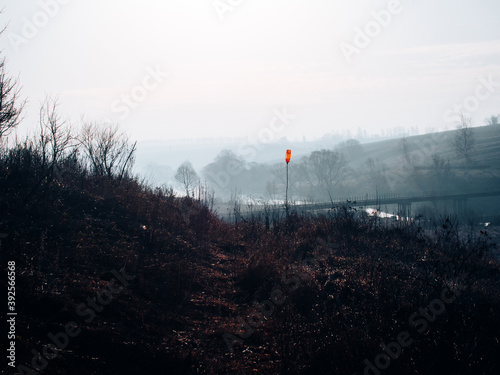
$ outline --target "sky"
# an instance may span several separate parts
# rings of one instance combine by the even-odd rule
[[[226,137],[314,139],[326,134],[361,128],[369,134],[397,126],[441,129],[454,128],[460,111],[471,117],[476,126],[483,125],[485,117],[500,114],[500,2],[496,0],[365,0],[217,0],[40,0],[36,1],[11,1],[4,5],[0,20],[7,28],[0,38],[0,47],[10,75],[19,78],[23,96],[28,100],[20,133],[36,130],[40,105],[46,96],[58,98],[60,114],[76,126],[83,121],[116,122],[135,140],[169,140],[183,138]]]

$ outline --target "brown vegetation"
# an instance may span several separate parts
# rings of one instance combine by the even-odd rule
[[[65,324],[74,320],[82,331],[45,367],[43,374],[131,374],[154,373],[185,374],[270,374],[363,373],[365,359],[373,362],[381,346],[395,340],[400,332],[408,331],[414,341],[384,370],[384,374],[489,374],[498,373],[500,318],[498,261],[490,256],[492,246],[486,232],[463,239],[449,219],[430,237],[411,225],[379,227],[375,218],[358,218],[349,207],[332,208],[327,215],[311,217],[295,215],[273,220],[272,213],[228,224],[218,219],[202,201],[176,197],[168,189],[151,189],[117,168],[115,174],[98,173],[79,155],[78,148],[64,151],[54,162],[50,179],[38,144],[28,141],[3,151],[0,162],[0,232],[9,234],[2,242],[2,264],[14,259],[17,271],[18,337],[17,343],[18,363],[31,368],[32,349],[41,352],[49,333],[63,332]],[[78,306],[109,285],[114,271],[123,270],[135,278],[87,323],[78,312]],[[461,287],[461,295],[420,334],[410,323],[410,317],[452,285]]]

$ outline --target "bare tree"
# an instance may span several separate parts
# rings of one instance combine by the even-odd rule
[[[47,168],[52,173],[56,165],[61,159],[66,151],[73,146],[72,141],[73,141],[72,130],[67,120],[62,119],[57,112],[57,108],[58,104],[57,99],[47,97],[41,107],[39,123],[40,129],[40,134],[37,146],[41,154],[42,160],[42,168]]]
[[[244,158],[231,151],[226,149],[221,151],[215,158],[214,161],[205,166],[202,171],[202,174],[210,185],[216,189],[221,194],[228,195],[233,189],[237,187],[239,182],[241,182],[241,178],[247,168]]]
[[[79,139],[82,146],[87,157],[89,166],[93,173],[98,176],[115,177],[121,180],[130,170],[133,166],[137,142],[131,144],[126,133],[120,131],[118,125],[108,124],[101,125],[97,123],[84,123]]]
[[[312,152],[307,161],[307,170],[310,183],[317,188],[325,188],[330,195],[335,187],[342,183],[349,173],[349,169],[347,163],[343,154],[330,150],[323,149],[321,150]]]
[[[399,146],[402,154],[404,158],[410,167],[413,168],[415,167],[415,161],[413,156],[412,155],[412,148],[410,143],[406,137],[403,137],[399,142]]]
[[[21,101],[19,97],[20,89],[18,81],[19,80],[10,78],[6,73],[5,68],[5,59],[1,59],[0,62],[0,138],[7,135],[18,125],[21,120],[21,114],[25,104],[25,101]]]
[[[375,193],[377,198],[378,198],[380,194],[389,190],[389,186],[386,178],[387,166],[379,160],[375,160],[371,157],[366,160],[364,165],[368,171],[368,176],[371,183],[375,189]]]
[[[307,169],[307,156],[289,163],[289,189],[292,194],[297,194],[303,189],[303,185],[308,182],[307,179],[308,174]],[[286,162],[280,162],[270,166],[269,171],[274,178],[270,185],[265,187],[270,194],[270,186],[275,193],[281,192],[285,192],[286,180]]]
[[[186,191],[186,195],[189,196],[193,188],[198,184],[199,178],[191,163],[188,161],[184,161],[178,168],[174,177],[183,187]]]
[[[463,114],[461,114],[461,119],[456,131],[455,136],[453,140],[453,144],[457,156],[463,159],[465,168],[465,172],[468,182],[470,182],[470,166],[472,162],[473,154],[475,150],[475,143],[474,132],[472,127],[472,123],[471,119],[467,117]]]
[[[493,116],[490,117],[485,119],[485,124],[488,126],[496,126],[500,125],[500,123],[499,119],[500,115],[498,116],[491,115]]]
[[[41,106],[39,117],[39,122],[40,132],[37,139],[31,140],[26,139],[24,149],[36,149],[40,156],[40,177],[37,182],[25,198],[26,200],[35,193],[44,182],[50,184],[53,180],[55,172],[59,172],[57,168],[68,150],[74,147],[71,127],[67,120],[63,120],[57,112],[57,99],[47,97]]]
[[[340,143],[336,146],[336,150],[340,152],[345,155],[348,159],[349,160],[351,160],[361,156],[363,152],[363,148],[361,144],[358,140],[354,139],[350,139],[348,140]]]
[[[214,189],[211,189],[206,181],[203,184],[200,179],[198,185],[198,200],[202,202],[210,211],[212,211],[215,203],[215,193]]]

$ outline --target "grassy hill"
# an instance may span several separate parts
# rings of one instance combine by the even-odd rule
[[[452,168],[456,170],[462,170],[460,161],[456,154],[453,142],[456,130],[451,130],[438,133],[432,133],[421,135],[407,137],[411,155],[415,160],[416,166],[423,168],[429,168],[432,164],[432,155],[438,155],[443,158],[452,162]],[[500,172],[500,126],[484,126],[480,127],[472,128],[474,136],[475,142],[472,168],[475,175],[479,175],[484,173],[498,177]],[[400,143],[401,139],[393,139],[384,141],[365,144],[363,146],[363,153],[352,160],[355,167],[358,163],[362,163],[364,158],[368,156],[381,161],[387,164],[389,168],[397,168],[402,159],[402,153]]]
[[[170,190],[149,188],[132,178],[100,177],[89,172],[78,160],[69,158],[60,162],[52,175],[44,172],[36,150],[19,147],[3,153],[0,159],[0,207],[1,259],[4,269],[14,260],[16,276],[16,367],[20,374],[132,374],[155,373],[182,374],[315,374],[319,373],[358,374],[386,366],[384,374],[495,374],[499,373],[500,291],[498,261],[490,256],[494,246],[485,232],[461,236],[453,222],[446,220],[431,235],[414,226],[381,227],[376,219],[358,219],[349,207],[341,207],[317,218],[293,214],[281,219],[248,220],[233,224],[223,223],[200,201],[174,196]],[[2,363],[2,372],[17,373]],[[381,343],[387,345],[385,355]]]
[[[215,190],[217,198],[228,200],[237,193],[245,199],[250,196],[259,200],[284,199],[285,182],[284,153],[286,149],[292,149],[292,159],[289,165],[290,175],[290,193],[293,200],[326,202],[330,196],[334,198],[371,195],[376,193],[376,186],[379,194],[407,194],[435,191],[461,191],[473,189],[492,190],[500,185],[500,126],[483,126],[472,129],[474,144],[467,170],[465,161],[456,151],[453,144],[457,130],[368,143],[360,143],[354,140],[338,143],[338,140],[325,139],[320,143],[304,142],[288,143],[282,140],[262,146],[262,150],[253,153],[259,157],[257,161],[243,155],[237,155],[241,150],[236,149],[232,160],[221,158],[208,162],[205,158],[206,168],[210,169],[210,173],[202,172],[202,176]],[[334,186],[327,187],[320,184],[312,166],[308,163],[313,151],[327,150],[344,154],[349,172],[333,178]],[[477,201],[483,211],[499,204],[496,200],[494,205]],[[234,165],[240,166],[238,173],[233,173]],[[402,141],[406,142],[406,153],[402,147]],[[376,182],[372,179],[375,174],[380,181]],[[371,160],[374,170],[367,164]],[[335,175],[335,167],[330,174]]]

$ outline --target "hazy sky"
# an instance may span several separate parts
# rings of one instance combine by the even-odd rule
[[[500,113],[500,2],[496,0],[392,0],[388,1],[292,0],[42,0],[38,1],[10,1],[5,6],[0,21],[8,26],[0,41],[10,74],[19,77],[23,87],[22,94],[29,99],[24,128],[35,128],[40,104],[46,94],[59,97],[61,114],[69,116],[75,124],[83,116],[89,119],[118,121],[136,139],[152,139],[251,136],[273,133],[271,137],[310,138],[338,130],[363,128],[369,132],[396,126],[451,127],[461,104],[479,126],[486,116]],[[296,118],[276,127],[276,111],[285,109]]]

